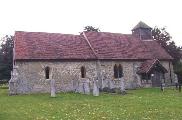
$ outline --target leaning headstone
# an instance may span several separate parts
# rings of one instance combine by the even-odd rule
[[[126,94],[124,82],[124,79],[123,78],[119,78],[120,82],[120,88],[121,94]]]
[[[88,83],[90,83],[89,80],[90,79],[85,79],[83,82],[83,86],[84,94],[90,94],[90,84]]]
[[[54,78],[53,80],[52,78],[50,82],[51,92],[51,97],[56,97],[55,82]]]
[[[99,91],[98,84],[98,80],[94,80],[93,87],[93,96],[99,96]]]

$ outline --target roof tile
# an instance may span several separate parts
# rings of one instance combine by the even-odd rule
[[[106,32],[85,32],[86,35],[88,39],[96,54],[96,56],[90,47],[83,35],[84,34],[76,35],[65,34],[55,33],[33,32],[25,32],[17,31],[19,32],[15,32],[15,59],[172,59],[172,58],[157,42],[153,41],[144,41],[140,40],[129,34],[110,33]]]

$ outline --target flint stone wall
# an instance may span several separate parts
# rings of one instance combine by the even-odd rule
[[[86,77],[90,79],[88,80],[92,80],[91,78],[97,77],[96,76],[96,69],[94,60],[89,62],[16,62],[16,66],[18,66],[18,70],[19,76],[24,76],[24,81],[27,81],[27,85],[28,83],[30,87],[31,85],[30,93],[43,92],[50,92],[50,80],[45,78],[45,67],[49,66],[50,68],[50,79],[54,79],[56,83],[56,92],[63,91],[63,92],[70,91],[75,91],[75,90],[77,87],[78,81],[80,80],[81,76],[81,72],[80,70],[81,66],[85,66],[86,70]]]
[[[49,79],[45,79],[45,67],[49,66],[50,68],[50,79],[54,79],[56,83],[56,92],[64,91],[62,92],[71,91],[77,91],[78,89],[80,80],[82,80],[81,75],[81,69],[80,71],[81,66],[85,66],[86,70],[86,77],[90,82],[90,88],[93,89],[93,81],[98,79],[98,75],[97,77],[99,71],[101,71],[101,78],[100,82],[103,83],[98,87],[102,88],[107,87],[111,87],[111,83],[115,88],[120,88],[120,83],[117,78],[116,80],[114,77],[114,73],[113,68],[115,64],[121,64],[123,68],[123,76],[125,88],[128,89],[139,87],[141,86],[141,82],[140,77],[136,72],[138,67],[140,66],[142,62],[138,61],[139,62],[125,61],[101,61],[100,64],[100,70],[98,71],[97,68],[97,62],[95,61],[74,61],[46,62],[30,62],[16,61],[16,66],[18,66],[17,70],[19,75],[19,77],[23,83],[26,83],[27,89],[20,89],[18,93],[29,93],[46,92],[50,92],[50,81]],[[163,62],[164,66],[168,71],[168,65],[167,67],[168,62]],[[166,74],[166,77],[169,78],[169,74]],[[168,79],[166,79],[166,81],[171,81]]]

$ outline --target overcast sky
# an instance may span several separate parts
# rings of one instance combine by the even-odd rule
[[[107,32],[126,33],[131,33],[131,29],[140,21],[142,21],[152,27],[156,26],[161,27],[166,26],[167,30],[171,35],[178,46],[182,46],[182,0],[0,0],[0,37],[7,34],[14,34],[14,31],[21,31],[44,32],[53,32],[60,33],[77,34],[82,31],[84,26],[91,25],[97,27],[99,27],[101,31]]]

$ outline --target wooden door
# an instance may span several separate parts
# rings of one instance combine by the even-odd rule
[[[152,86],[155,87],[159,87],[160,86],[162,77],[160,72],[156,71],[155,70],[154,75],[152,78]]]

